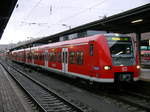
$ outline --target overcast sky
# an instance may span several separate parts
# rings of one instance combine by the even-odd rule
[[[30,39],[26,37],[31,37],[36,38],[50,35],[66,30],[68,30],[70,26],[71,28],[87,23],[100,19],[105,16],[109,16],[128,10],[145,4],[150,3],[150,0],[18,0],[18,2],[8,23],[1,40],[0,39],[0,44],[14,43],[25,40]],[[62,25],[64,24],[68,25],[66,26]]]

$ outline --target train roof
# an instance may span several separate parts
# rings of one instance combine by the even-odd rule
[[[48,44],[35,47],[33,47],[33,49],[42,48],[46,48],[58,46],[57,47],[59,46],[70,45],[76,44],[87,43],[90,41],[95,40],[101,36],[108,36],[106,37],[110,36],[125,37],[129,36],[128,35],[115,33],[108,33],[106,34],[99,34],[88,37],[78,38],[72,40],[62,41],[63,42],[50,43]]]
[[[54,43],[50,43],[48,44],[35,47],[33,47],[33,49],[40,48],[46,48],[58,46],[70,45],[71,43],[71,45],[75,44],[86,43],[93,40],[97,40],[95,39],[99,37],[99,36],[103,36],[105,35],[97,34],[99,35],[89,36],[91,37],[78,38],[71,40],[63,41]]]
[[[46,49],[51,47],[55,47],[67,45],[79,44],[84,43],[88,43],[90,41],[96,40],[98,38],[102,36],[107,36],[108,37],[112,36],[121,37],[126,37],[129,35],[114,33],[108,33],[104,34],[99,34],[88,37],[81,38],[77,38],[72,40],[63,41],[54,43],[50,43],[45,45],[42,45],[34,47],[24,49],[16,50],[14,51],[16,52],[20,52],[24,50],[27,50],[25,51],[32,49],[33,50]]]
[[[99,34],[87,37],[73,39],[73,40],[62,41],[62,42],[51,43],[44,45],[41,46],[44,47],[49,47],[49,45],[55,46],[55,45],[59,46],[60,45],[64,45],[75,44],[88,42],[94,40],[95,40],[101,36],[111,37],[109,36],[115,37],[113,36],[118,37],[128,37],[130,36],[125,34],[111,33],[107,33],[105,34]]]

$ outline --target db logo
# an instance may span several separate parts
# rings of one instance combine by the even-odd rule
[[[129,69],[126,67],[122,67],[122,71],[127,71]]]

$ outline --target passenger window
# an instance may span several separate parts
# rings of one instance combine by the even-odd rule
[[[81,52],[80,55],[80,64],[83,64],[83,52]]]
[[[29,59],[31,60],[31,52],[29,55]]]
[[[71,64],[75,64],[75,53],[74,52],[70,52],[69,59],[69,63]]]
[[[36,57],[36,53],[34,56],[35,61],[37,58]]]
[[[54,54],[50,53],[49,60],[51,63],[53,60],[53,55]]]
[[[56,62],[57,60],[56,52],[51,52],[49,56],[49,61],[52,62]]]
[[[45,57],[45,54],[41,54],[40,56],[40,60],[45,60],[44,55]]]
[[[53,55],[53,62],[56,62],[57,60],[56,52],[54,52]]]
[[[90,44],[90,50],[89,48],[90,52],[90,56],[93,56],[94,52],[94,45],[92,44]]]
[[[58,63],[61,63],[61,52],[58,52],[57,59]]]
[[[41,54],[38,54],[38,59],[41,60]]]
[[[44,60],[44,54],[42,54],[42,60]]]
[[[82,65],[83,63],[83,56],[84,56],[83,52],[77,52],[76,55],[76,60],[77,64]]]

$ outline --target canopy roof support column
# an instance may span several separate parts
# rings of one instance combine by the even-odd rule
[[[140,32],[136,32],[136,34],[137,46],[136,44],[138,54],[139,56],[139,64],[141,64],[141,51],[140,47],[141,39],[141,33]]]

